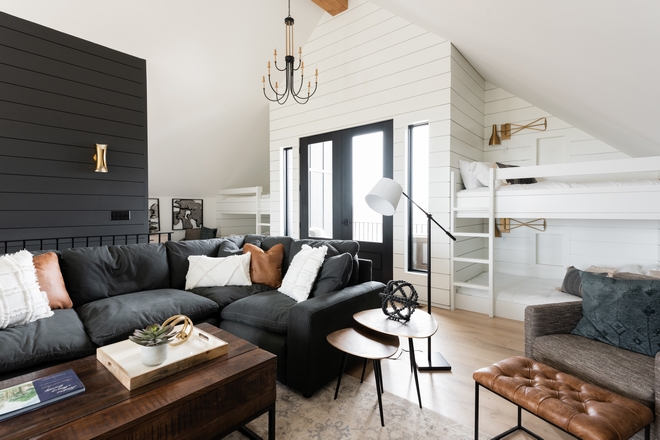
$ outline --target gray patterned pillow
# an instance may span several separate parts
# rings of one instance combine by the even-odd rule
[[[563,292],[582,297],[582,284],[580,274],[584,272],[578,269],[573,266],[568,267],[563,281],[560,290]],[[606,272],[600,273],[590,272],[600,276],[606,277],[609,274]]]
[[[571,333],[650,356],[654,356],[660,349],[660,280],[634,280],[610,278],[586,272],[580,274],[582,285],[582,310],[583,316],[576,327]]]

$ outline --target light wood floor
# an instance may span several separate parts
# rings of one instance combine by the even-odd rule
[[[524,329],[523,322],[499,318],[490,318],[486,315],[457,310],[453,311],[434,309],[433,314],[440,328],[432,340],[433,351],[440,351],[452,367],[451,372],[418,372],[423,406],[467,425],[474,426],[474,402],[475,386],[472,377],[474,370],[512,356],[524,355]],[[490,436],[494,436],[514,426],[517,420],[516,407],[501,398],[482,388],[480,392],[480,411],[479,430]],[[382,360],[383,379],[385,392],[391,392],[417,404],[415,382],[410,370],[408,353],[403,351],[397,360]],[[574,438],[523,410],[523,425],[548,440]],[[415,341],[417,361],[426,353],[427,340],[421,339]],[[532,439],[533,437],[519,431],[506,439]],[[359,366],[347,372],[359,379],[363,368]],[[368,365],[365,380],[374,383],[374,374]],[[401,347],[407,349],[408,341],[401,339]],[[415,313],[426,313],[423,309]]]

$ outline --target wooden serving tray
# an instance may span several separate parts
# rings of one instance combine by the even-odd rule
[[[103,364],[128,390],[132,390],[209,360],[222,356],[228,352],[228,343],[194,326],[193,333],[187,341],[177,346],[169,346],[167,359],[160,365],[151,367],[143,365],[141,361],[141,346],[128,340],[97,348],[97,360]],[[180,330],[181,326],[177,326],[174,330]]]

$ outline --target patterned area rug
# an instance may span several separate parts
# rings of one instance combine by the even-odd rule
[[[475,439],[473,427],[463,425],[451,419],[425,408],[420,409],[418,405],[386,391],[383,395],[383,407],[385,427],[381,427],[376,391],[372,383],[362,383],[351,376],[344,375],[337,401],[333,400],[336,382],[331,382],[309,399],[282,385],[277,384],[276,425],[276,439],[294,439],[336,440],[341,439],[425,439],[468,440]],[[263,438],[267,439],[267,413],[250,423],[248,427]],[[240,440],[247,438],[236,432],[226,438]],[[479,440],[486,439],[486,435],[482,433]]]

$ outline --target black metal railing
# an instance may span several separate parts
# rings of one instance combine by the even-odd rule
[[[52,250],[62,250],[70,248],[111,245],[119,245],[143,243],[160,243],[171,239],[171,232],[158,232],[156,233],[107,235],[88,236],[68,237],[12,240],[0,241],[0,255],[12,253],[25,249],[29,251]]]

